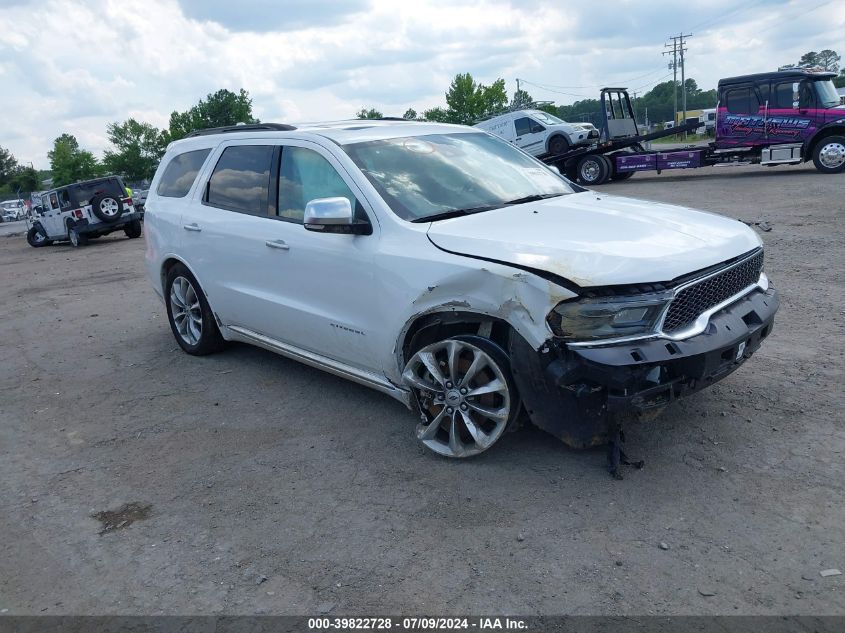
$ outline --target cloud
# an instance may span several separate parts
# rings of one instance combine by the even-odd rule
[[[265,32],[279,32],[318,28],[337,24],[354,19],[355,14],[366,10],[370,4],[365,0],[288,0],[281,2],[274,0],[252,0],[247,3],[224,0],[180,0],[179,3],[186,17],[202,22],[213,21],[232,31]]]
[[[52,140],[65,131],[76,135],[82,145],[100,155],[107,146],[106,124],[132,117],[164,127],[172,110],[184,110],[219,88],[248,90],[257,116],[268,121],[326,120],[352,117],[361,106],[374,107],[389,115],[401,115],[409,106],[420,111],[444,103],[444,93],[455,74],[466,71],[487,85],[501,76],[513,92],[516,78],[544,86],[524,85],[535,98],[567,103],[596,95],[602,85],[621,84],[642,93],[667,76],[664,42],[681,27],[694,34],[688,41],[687,72],[703,89],[713,87],[720,77],[775,69],[811,49],[842,48],[845,6],[841,1],[807,4],[798,0],[710,0],[704,4],[624,0],[602,3],[580,3],[533,0],[420,0],[399,4],[392,0],[312,1],[231,0],[45,0],[41,2],[0,2],[0,78],[4,98],[0,145],[9,148],[19,160],[45,167]]]

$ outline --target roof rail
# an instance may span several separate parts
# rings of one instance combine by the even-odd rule
[[[400,121],[411,122],[418,121],[415,119],[407,119],[403,117],[382,116],[373,120],[390,121]]]
[[[297,129],[292,125],[273,123],[258,123],[256,124],[241,124],[196,130],[187,134],[185,138],[195,137],[207,135],[251,131],[289,131]]]
[[[504,108],[494,111],[488,113],[476,120],[476,123],[480,122],[511,112],[529,109],[540,109],[541,106],[553,105],[555,101],[532,101],[530,102],[514,105],[509,105]]]

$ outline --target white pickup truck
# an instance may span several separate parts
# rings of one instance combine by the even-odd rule
[[[569,123],[542,110],[526,109],[505,113],[477,123],[474,127],[481,129],[501,137],[537,157],[541,156],[562,154],[572,147],[597,142],[599,135],[598,129],[591,125],[576,123]]]

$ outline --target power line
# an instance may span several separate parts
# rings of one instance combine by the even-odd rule
[[[609,81],[599,84],[572,86],[557,85],[544,83],[540,87],[545,87],[559,89],[582,89],[600,87],[604,87],[613,84],[622,84],[631,82],[662,72],[662,68],[637,76],[620,80]],[[532,83],[530,81],[518,78],[516,82]]]

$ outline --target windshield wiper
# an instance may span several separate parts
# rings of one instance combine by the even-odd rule
[[[563,193],[552,193],[548,194],[534,194],[519,198],[508,201],[503,204],[507,205],[513,205],[537,201],[553,197],[556,197],[564,195]]]
[[[413,219],[412,223],[422,223],[453,218],[472,214],[494,209],[503,205],[498,204],[496,205],[489,205],[459,209],[455,209]]]

